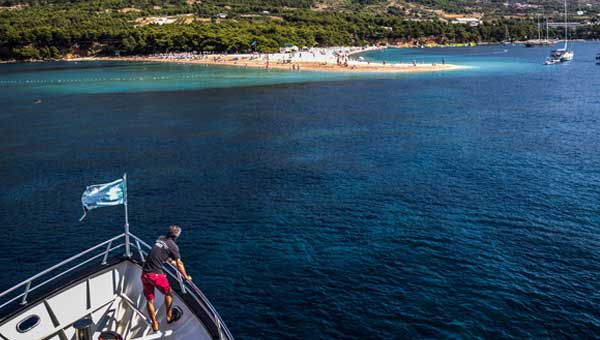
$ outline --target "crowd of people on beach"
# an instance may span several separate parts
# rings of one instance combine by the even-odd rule
[[[363,58],[352,58],[353,54],[385,48],[385,47],[372,46],[368,47],[339,47],[319,48],[317,47],[300,49],[296,48],[291,50],[282,48],[279,53],[265,53],[255,52],[239,54],[235,53],[204,51],[180,52],[156,53],[142,58],[158,59],[168,61],[198,61],[213,64],[220,64],[262,67],[267,69],[272,68],[277,68],[281,69],[285,65],[289,65],[289,70],[294,71],[299,71],[301,64],[314,65],[321,67],[333,67],[331,65],[339,67],[354,69],[358,67],[389,67],[402,66],[403,63],[388,64],[385,60],[380,63],[373,63]],[[407,65],[418,66],[417,60],[413,60]],[[445,59],[442,58],[441,62],[442,66],[446,64]],[[434,61],[430,66],[438,66]]]
[[[379,48],[374,46],[373,47],[313,48],[306,48],[301,50],[285,51],[283,49],[278,53],[265,53],[255,52],[240,54],[235,53],[203,51],[157,53],[146,56],[153,59],[176,60],[194,60],[211,59],[216,62],[227,58],[234,61],[243,59],[252,61],[256,60],[275,61],[278,63],[291,63],[295,61],[301,62],[306,61],[328,61],[337,58],[339,64],[347,63],[350,55],[354,53],[367,51]]]

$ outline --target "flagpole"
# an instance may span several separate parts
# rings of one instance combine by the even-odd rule
[[[125,219],[125,223],[124,227],[125,231],[125,249],[126,255],[129,259],[131,257],[130,246],[129,230],[128,215],[127,189],[127,175],[125,172],[123,176],[125,190],[124,191],[124,203]]]

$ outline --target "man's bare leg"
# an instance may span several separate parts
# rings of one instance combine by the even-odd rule
[[[169,323],[172,319],[172,305],[173,299],[171,295],[170,294],[166,294],[168,295],[165,295],[165,300],[166,312],[167,320]]]
[[[147,303],[147,309],[152,322],[152,327],[155,332],[157,332],[159,329],[159,324],[156,318],[156,313],[155,309],[154,302],[153,300],[148,300]]]

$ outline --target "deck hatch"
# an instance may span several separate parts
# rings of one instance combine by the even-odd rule
[[[41,318],[36,314],[33,314],[28,316],[24,319],[19,322],[16,326],[16,328],[19,333],[25,333],[36,327],[41,322]]]

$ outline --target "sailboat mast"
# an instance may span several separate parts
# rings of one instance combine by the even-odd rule
[[[568,45],[568,31],[567,14],[567,0],[565,0],[564,4],[565,12],[565,50],[567,49]]]
[[[541,41],[541,30],[540,17],[538,14],[537,18],[537,22],[538,34],[538,41]]]

